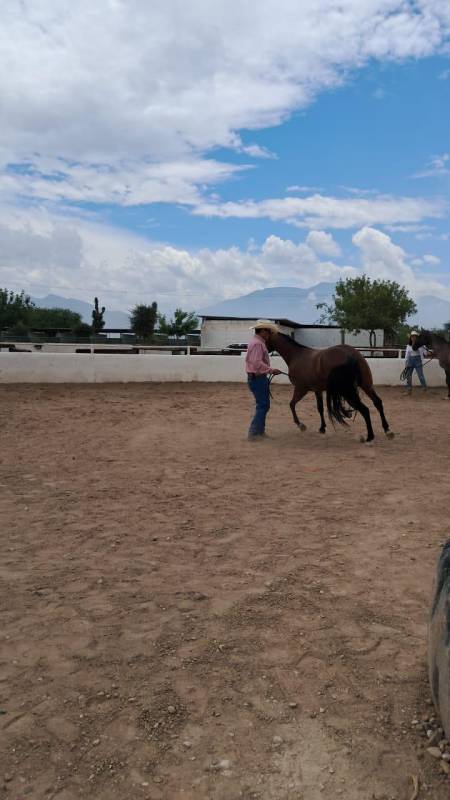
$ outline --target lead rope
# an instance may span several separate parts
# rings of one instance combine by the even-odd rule
[[[270,397],[272,400],[274,399],[272,391],[271,386],[273,379],[277,376],[272,373],[273,374],[270,374],[268,378],[269,386],[269,391]],[[284,371],[280,371],[280,374],[287,375],[285,376],[290,377],[288,373]]]
[[[412,367],[405,366],[405,367],[400,376],[400,381],[406,381],[409,373],[411,371],[412,373],[415,368],[415,367],[410,368]],[[430,362],[434,360],[431,358],[426,361],[422,363],[422,367],[423,367],[430,363]]]

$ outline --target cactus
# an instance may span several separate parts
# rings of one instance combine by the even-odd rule
[[[92,327],[94,334],[98,334],[104,328],[105,324],[104,315],[105,311],[105,307],[102,307],[100,311],[99,306],[99,302],[97,297],[95,297],[94,302],[94,308],[92,312]]]

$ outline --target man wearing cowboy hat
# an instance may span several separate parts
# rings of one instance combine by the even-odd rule
[[[256,408],[255,414],[251,422],[248,436],[249,440],[255,441],[265,436],[265,424],[266,416],[270,408],[270,390],[268,376],[281,374],[280,370],[270,367],[270,362],[267,344],[271,334],[279,332],[276,324],[272,321],[259,319],[252,328],[255,333],[248,345],[245,362],[249,388],[255,398]]]
[[[412,378],[414,370],[416,370],[419,380],[423,389],[427,389],[426,381],[424,376],[423,367],[423,361],[429,354],[426,347],[419,345],[419,333],[414,329],[410,334],[409,341],[407,345],[405,355],[406,377],[407,385],[406,394],[411,394],[412,390]]]

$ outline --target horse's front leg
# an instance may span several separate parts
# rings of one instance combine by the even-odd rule
[[[324,411],[323,392],[315,392],[317,407],[318,412],[320,416],[321,422],[321,426],[319,430],[320,433],[325,434],[326,432],[326,424],[324,415]]]
[[[294,422],[302,432],[306,430],[306,426],[298,417],[296,411],[296,404],[306,395],[306,390],[302,389],[298,389],[296,386],[290,405],[290,406],[293,417]]]

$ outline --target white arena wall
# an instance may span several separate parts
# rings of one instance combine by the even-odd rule
[[[237,356],[216,356],[154,355],[150,357],[127,354],[21,353],[0,352],[0,384],[35,383],[110,383],[133,382],[239,382],[245,381],[244,358]],[[372,358],[369,362],[374,378],[375,385],[400,385],[399,377],[404,367],[403,358]],[[429,386],[445,386],[445,374],[436,361],[424,367],[427,380]],[[282,358],[273,358],[271,364],[281,369],[287,369]],[[276,383],[288,383],[288,378],[282,375],[276,378]]]

